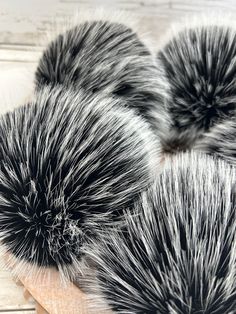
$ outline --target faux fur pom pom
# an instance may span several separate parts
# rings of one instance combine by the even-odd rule
[[[235,230],[236,226],[235,201],[235,172],[225,163],[205,156],[194,153],[176,156],[166,162],[163,172],[149,190],[143,193],[141,199],[135,203],[133,215],[127,213],[126,222],[126,227],[117,230],[105,231],[102,239],[88,252],[97,265],[97,282],[90,282],[90,288],[93,293],[90,300],[91,307],[96,306],[93,302],[95,294],[102,296],[106,303],[115,313],[132,313],[137,314],[150,313],[174,313],[178,314],[197,313],[233,313],[236,307],[236,277],[235,273],[236,263],[236,253],[235,249],[236,241]]]
[[[205,18],[205,20],[198,17],[198,23],[188,21],[189,23],[181,26],[179,31],[174,32],[170,40],[166,42],[157,54],[157,66],[160,71],[161,76],[165,75],[168,83],[166,92],[167,96],[165,103],[166,112],[168,117],[168,131],[161,134],[163,150],[169,152],[173,152],[192,149],[198,139],[203,137],[205,133],[210,132],[212,128],[235,117],[236,107],[236,91],[235,87],[236,79],[236,66],[235,62],[236,52],[236,28],[222,24],[223,19],[215,21]]]
[[[82,255],[81,251],[86,239],[93,236],[101,224],[109,223],[110,219],[118,218],[122,213],[123,209],[129,207],[141,191],[150,184],[155,170],[159,163],[158,144],[155,138],[143,120],[131,111],[119,105],[119,101],[109,98],[97,97],[93,98],[82,93],[57,87],[53,88],[44,88],[35,95],[35,99],[32,103],[0,117],[0,209],[0,238],[7,251],[11,253],[21,262],[28,262],[33,265],[44,266],[55,266],[65,273],[72,277],[79,269],[79,261]]]
[[[121,105],[133,108],[136,112],[144,117],[153,123],[157,118],[162,119],[161,115],[154,116],[152,111],[158,102],[163,102],[164,93],[165,91],[164,80],[159,79],[154,56],[149,48],[136,31],[129,26],[120,22],[109,20],[105,18],[96,19],[96,14],[93,20],[78,21],[69,25],[65,31],[61,31],[47,46],[39,62],[35,78],[37,89],[49,85],[62,85],[68,87],[74,87],[77,91],[81,90],[94,95],[102,95],[112,97],[123,101]],[[162,109],[160,106],[160,113]]]

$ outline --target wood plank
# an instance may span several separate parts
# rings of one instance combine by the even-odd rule
[[[86,9],[94,9],[101,6],[109,10],[114,10],[118,9],[130,12],[147,20],[151,26],[156,26],[157,30],[160,23],[159,18],[168,20],[181,18],[185,13],[192,13],[209,10],[219,10],[220,12],[227,11],[231,13],[236,11],[236,1],[232,0],[201,0],[197,1],[191,0],[115,0],[111,1],[105,0],[46,0],[36,1],[32,4],[32,0],[10,1],[0,0],[0,43],[9,43],[16,44],[23,43],[26,45],[39,45],[45,35],[51,28],[54,22],[64,16],[72,16],[77,11],[82,12]]]
[[[77,313],[86,314],[90,314],[87,312],[86,295],[82,292],[74,285],[68,282],[63,284],[58,271],[52,269],[50,270],[46,270],[37,277],[33,275],[29,277],[20,277],[20,279],[26,288],[35,299],[48,313],[53,314],[79,314]]]
[[[33,63],[37,61],[40,57],[41,56],[41,52],[25,51],[14,50],[6,49],[0,49],[0,61],[22,62],[27,63]]]
[[[19,287],[15,284],[10,276],[4,278],[3,279],[1,275],[0,280],[1,285],[0,294],[0,311],[13,310],[34,310],[34,304],[29,302],[24,299],[22,289],[23,288]]]
[[[21,65],[20,61],[15,63],[11,62],[0,62],[0,69],[1,67],[0,76],[0,114],[2,114],[12,110],[26,103],[30,100],[30,96],[33,94],[34,84],[34,73],[36,65],[32,63],[26,64],[24,61]]]
[[[3,257],[0,253],[0,308],[0,313],[1,313],[7,310],[25,310],[30,311],[34,310],[34,305],[28,301],[25,300],[23,296],[23,292],[22,287],[17,286],[15,282],[13,280],[11,273],[4,266],[4,262]]]
[[[8,312],[4,311],[0,311],[0,314],[35,314],[35,311],[29,310],[25,310],[23,311],[6,311]]]
[[[81,291],[77,285],[75,285],[67,279],[61,277],[60,273],[56,269],[50,268],[33,268],[30,265],[25,274],[19,274],[18,280],[23,284],[26,292],[25,297],[32,297],[36,302],[36,312],[39,314],[44,314],[48,313],[53,314],[105,314],[111,314],[111,311],[99,296],[92,295],[88,295]],[[19,266],[18,261],[10,254],[5,254],[5,261],[14,273],[14,268]],[[95,304],[90,302],[92,300],[96,300]]]
[[[1,267],[0,272],[0,313],[5,312],[8,310],[16,311],[17,310],[27,310],[26,312],[31,314],[34,309],[34,304],[31,302],[25,300],[23,296],[23,292],[22,287],[17,286],[14,281],[13,282],[12,276],[9,271],[3,268],[4,263],[2,259],[2,256],[0,256],[0,263]],[[28,311],[28,310],[32,312],[28,312]]]
[[[30,265],[29,268],[23,276],[23,274],[19,274],[18,280],[25,289],[24,295],[26,300],[30,299],[36,301],[36,314],[105,314],[111,314],[111,311],[98,295],[88,295],[81,291],[77,285],[75,285],[67,279],[61,277],[60,273],[56,269],[50,268],[32,268]],[[19,266],[18,262],[12,255],[7,253],[4,259],[2,257],[2,262],[7,264],[12,270],[14,273],[14,268]],[[2,283],[2,279],[9,275],[7,271],[2,268],[0,280]],[[0,307],[0,313],[9,309],[4,302],[5,309],[3,311]],[[35,310],[32,308],[25,307],[25,309],[21,306],[25,311]],[[15,304],[14,311],[18,312],[18,308]],[[9,289],[5,289],[7,294]],[[97,302],[90,302],[95,300]],[[14,310],[10,308],[10,310]]]

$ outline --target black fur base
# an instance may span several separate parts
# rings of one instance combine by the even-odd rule
[[[49,84],[56,85],[61,84],[68,87],[73,87],[77,90],[81,90],[96,95],[101,94],[123,100],[123,106],[127,106],[131,107],[146,118],[153,119],[150,112],[155,104],[163,99],[161,84],[162,81],[158,79],[157,70],[154,59],[149,50],[139,38],[137,34],[130,28],[120,23],[103,20],[94,20],[96,21],[86,22],[73,27],[57,36],[48,46],[45,50],[40,60],[36,73],[36,85],[38,88]]]
[[[163,172],[157,179],[154,185],[148,191],[143,193],[141,200],[136,203],[134,215],[128,214],[126,219],[127,227],[122,230],[114,230],[104,234],[104,238],[91,249],[89,254],[97,264],[97,276],[101,294],[115,313],[124,313],[145,314],[158,313],[194,314],[201,313],[210,314],[234,313],[236,306],[236,254],[235,248],[236,242],[235,229],[236,225],[235,200],[235,172],[226,164],[201,155],[178,155],[167,163]],[[90,301],[93,302],[93,296]]]
[[[101,224],[108,223],[112,217],[118,217],[124,208],[128,207],[139,193],[143,189],[150,183],[154,169],[159,163],[157,151],[158,146],[151,132],[146,124],[130,110],[123,108],[116,99],[96,97],[92,98],[81,93],[57,87],[53,89],[45,88],[35,95],[35,101],[1,117],[0,124],[0,238],[6,249],[18,258],[40,266],[59,266],[72,264],[81,257],[81,249],[86,239],[90,237]]]
[[[236,65],[235,61],[236,53],[236,33],[233,29],[222,26],[213,26],[207,26],[189,27],[180,32],[169,41],[163,49],[158,52],[157,59],[158,67],[163,69],[168,82],[166,108],[169,119],[169,131],[164,134],[162,139],[164,150],[169,151],[185,150],[192,148],[196,140],[216,125],[235,116],[236,102]]]
[[[211,132],[206,133],[202,139],[198,141],[194,147],[194,149],[222,159],[233,165],[236,165],[236,120],[229,120],[212,128]]]

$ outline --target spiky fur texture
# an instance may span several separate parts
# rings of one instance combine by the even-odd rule
[[[234,116],[235,116],[236,90],[235,86],[236,68],[235,64],[236,50],[236,29],[231,27],[215,24],[201,25],[191,27],[191,23],[170,39],[168,43],[158,52],[157,57],[158,68],[163,69],[169,85],[167,92],[168,96],[166,100],[166,109],[169,116],[169,132],[165,132],[162,139],[164,150],[169,151],[184,150],[192,147],[196,139],[209,130],[215,125]]]
[[[126,220],[126,228],[105,232],[99,243],[91,248],[90,255],[97,264],[97,276],[101,294],[115,313],[137,314],[166,313],[185,314],[189,313],[220,314],[231,314],[235,312],[236,304],[236,239],[235,232],[236,228],[235,197],[235,171],[225,163],[200,154],[183,155],[175,156],[167,162],[163,171],[157,178],[155,183],[148,191],[143,193],[142,197],[135,205],[135,210],[133,215],[128,214]],[[93,307],[93,294],[90,300],[91,307]]]
[[[95,19],[94,21],[90,21],[79,23],[66,31],[60,34],[49,43],[40,60],[36,73],[36,87],[44,86],[50,84],[62,84],[69,87],[73,86],[77,90],[82,90],[96,95],[102,93],[105,95],[123,100],[123,105],[131,107],[150,121],[155,124],[159,122],[158,118],[162,119],[159,114],[162,109],[161,105],[158,114],[154,116],[151,112],[159,101],[163,102],[165,87],[165,81],[158,76],[154,58],[149,50],[139,38],[135,31],[129,27],[121,23]]]
[[[97,96],[93,98],[82,93],[57,87],[55,88],[43,88],[40,92],[35,94],[35,99],[32,103],[0,117],[0,238],[7,251],[13,254],[17,259],[39,266],[55,266],[60,269],[68,265],[72,273],[78,271],[77,260],[81,259],[81,248],[88,237],[94,235],[101,224],[106,222],[122,213],[123,208],[129,207],[139,192],[149,184],[153,173],[158,165],[157,142],[145,122],[131,111],[119,105],[117,100]]]
[[[210,132],[206,133],[202,139],[198,141],[194,147],[194,149],[211,155],[216,156],[226,161],[235,166],[236,164],[236,120],[230,120],[215,126]]]

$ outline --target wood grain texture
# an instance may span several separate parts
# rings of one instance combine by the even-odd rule
[[[30,302],[25,300],[23,296],[23,292],[22,287],[18,286],[14,283],[11,275],[8,270],[4,269],[3,266],[4,262],[3,261],[2,256],[0,256],[0,263],[1,267],[0,274],[0,312],[1,314],[7,311],[8,310],[7,314],[8,313],[12,313],[9,311],[19,311],[24,310],[23,313],[32,314],[34,309],[34,304]]]
[[[51,27],[55,20],[59,19],[63,16],[72,16],[76,11],[81,12],[86,9],[94,10],[99,7],[111,10],[122,10],[130,12],[134,15],[141,16],[142,24],[148,25],[151,32],[160,33],[163,31],[163,26],[168,25],[169,21],[175,19],[179,19],[188,13],[203,12],[215,10],[231,12],[236,12],[236,1],[232,0],[175,0],[49,0],[23,0],[19,1],[9,0],[0,0],[0,49],[3,44],[7,44],[11,45],[9,51],[16,47],[24,52],[26,47],[38,46],[45,34]],[[33,58],[25,52],[25,60]],[[11,51],[7,59],[11,58],[12,54]]]
[[[87,297],[78,287],[73,284],[69,282],[63,282],[58,271],[52,269],[46,270],[39,275],[35,276],[27,277],[19,277],[24,286],[35,299],[41,307],[43,309],[48,313],[53,314],[100,314],[101,312],[96,309],[92,313],[88,307]],[[107,309],[107,311],[103,310],[102,314],[111,314]]]
[[[25,310],[19,311],[15,310],[13,311],[6,311],[8,312],[4,311],[0,311],[1,314],[35,314],[35,311],[33,310]]]

